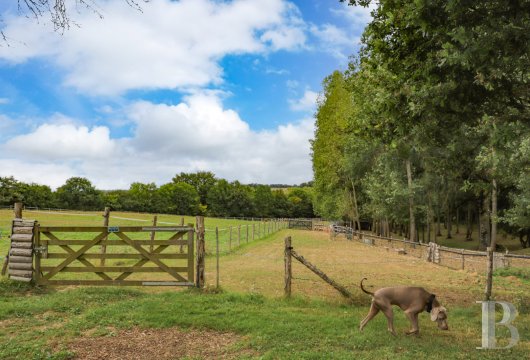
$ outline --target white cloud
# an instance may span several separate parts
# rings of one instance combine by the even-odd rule
[[[180,171],[209,170],[224,178],[246,182],[277,183],[298,183],[312,179],[309,141],[314,135],[314,119],[306,119],[266,131],[253,131],[235,111],[222,107],[221,94],[214,92],[199,92],[188,96],[179,105],[156,104],[144,101],[131,104],[125,112],[127,120],[135,124],[134,134],[130,138],[112,139],[106,127],[89,128],[82,125],[46,123],[27,134],[16,136],[4,144],[0,157],[0,175],[13,175],[22,181],[35,181],[58,187],[70,176],[86,176],[101,189],[126,188],[134,181],[165,183]]]
[[[114,152],[114,145],[110,138],[110,133],[108,127],[95,127],[91,130],[85,126],[76,127],[74,124],[50,124],[46,123],[41,125],[32,133],[17,136],[11,139],[5,144],[4,149],[9,152],[23,154],[36,159],[47,159],[51,158],[58,159],[87,159],[100,158],[108,156]]]
[[[224,55],[248,53],[262,54],[270,51],[298,49],[305,45],[304,25],[295,6],[284,0],[237,0],[229,2],[208,0],[154,0],[144,6],[142,13],[130,8],[121,0],[100,2],[105,19],[101,20],[91,13],[81,12],[75,20],[82,27],[70,29],[61,36],[52,32],[47,22],[40,24],[22,17],[6,17],[3,31],[19,41],[8,47],[0,47],[0,57],[15,65],[33,58],[45,58],[66,71],[65,83],[85,93],[96,95],[115,95],[132,89],[189,88],[221,83],[223,74],[218,62]]]
[[[294,100],[289,100],[291,110],[300,111],[314,111],[316,107],[316,102],[318,97],[318,93],[310,90],[305,90],[304,94],[301,98]]]
[[[346,18],[350,21],[352,26],[357,28],[361,27],[361,31],[366,25],[372,21],[371,12],[376,9],[378,5],[376,1],[372,1],[368,7],[356,6],[352,6],[344,5],[337,9],[333,8],[329,10],[335,15],[342,18]]]
[[[3,105],[11,103],[9,102],[11,101],[7,98],[0,98],[0,105]]]
[[[354,48],[360,44],[360,37],[356,36],[353,36],[345,30],[331,24],[324,24],[320,26],[312,25],[310,29],[311,33],[318,39],[319,45],[319,49],[327,52],[339,59],[346,60],[349,54],[351,54]]]

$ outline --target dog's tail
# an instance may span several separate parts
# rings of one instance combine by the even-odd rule
[[[366,280],[367,280],[367,278],[363,278],[360,283],[361,290],[365,293],[370,295],[373,296],[374,296],[374,293],[368,291],[364,289],[363,285],[363,281]]]

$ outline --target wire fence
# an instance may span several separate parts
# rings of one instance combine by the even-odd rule
[[[467,270],[477,272],[483,271],[487,265],[487,252],[445,247],[431,242],[427,244],[423,243],[389,237],[384,237],[360,231],[356,231],[351,227],[332,225],[330,228],[330,237],[333,239],[339,236],[344,236],[347,240],[356,241],[371,246],[383,247],[389,251],[411,256],[453,269]],[[512,267],[530,267],[530,256],[494,252],[494,269]]]

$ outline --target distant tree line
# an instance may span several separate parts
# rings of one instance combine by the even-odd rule
[[[220,217],[313,217],[312,192],[310,187],[295,187],[280,189],[267,185],[244,185],[237,181],[231,182],[216,178],[212,172],[198,172],[194,173],[179,173],[169,183],[159,186],[154,183],[133,182],[128,190],[98,190],[88,179],[80,177],[72,177],[54,191],[48,186],[21,182],[12,177],[0,177],[0,205],[5,206],[20,201],[30,207],[71,209],[76,210],[100,210],[107,206],[116,211],[127,211],[189,215],[206,215]]]
[[[527,2],[494,0],[487,1],[341,0],[357,6],[375,5],[373,19],[362,35],[362,49],[344,72],[335,71],[323,81],[323,92],[318,103],[315,138],[312,144],[314,176],[315,212],[325,218],[369,219],[378,233],[400,232],[413,241],[426,232],[426,241],[432,241],[434,233],[441,237],[440,224],[446,228],[444,236],[452,238],[456,222],[466,224],[466,239],[472,239],[473,224],[478,224],[478,238],[483,249],[494,243],[498,225],[519,236],[523,247],[530,246],[530,59],[530,13]]]

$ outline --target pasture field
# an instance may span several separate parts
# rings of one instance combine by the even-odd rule
[[[214,257],[206,257],[206,274],[207,290],[200,292],[194,289],[91,287],[31,288],[26,285],[2,280],[0,286],[0,358],[41,359],[98,358],[104,357],[108,359],[157,357],[163,359],[239,358],[248,359],[387,359],[524,359],[530,350],[530,271],[526,269],[510,269],[497,272],[494,281],[494,295],[496,299],[514,302],[520,313],[514,323],[521,336],[520,344],[509,350],[477,350],[481,337],[481,321],[480,306],[474,302],[482,299],[485,281],[483,274],[457,271],[341,238],[331,242],[327,234],[307,231],[283,230],[243,246],[221,257],[221,291],[211,287],[215,280]],[[420,337],[403,335],[410,325],[399,308],[395,310],[395,324],[398,337],[392,337],[386,330],[386,319],[380,314],[361,332],[357,331],[359,322],[368,312],[370,298],[357,287],[361,277],[368,277],[367,285],[373,289],[390,285],[420,285],[435,293],[441,302],[449,311],[449,331],[438,330],[425,313],[420,315]],[[283,299],[283,239],[292,235],[294,249],[352,292],[356,299],[351,303],[293,259],[293,299]],[[499,345],[504,346],[507,330],[498,326]]]

